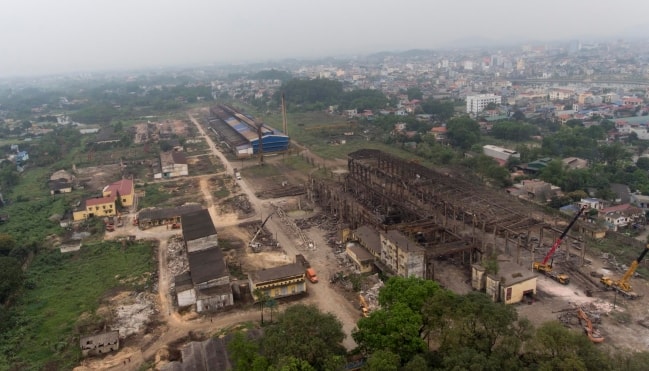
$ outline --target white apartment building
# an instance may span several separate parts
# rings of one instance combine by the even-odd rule
[[[501,104],[501,96],[496,95],[492,94],[482,94],[478,95],[467,96],[466,101],[466,112],[468,113],[477,114],[483,111],[489,103]]]

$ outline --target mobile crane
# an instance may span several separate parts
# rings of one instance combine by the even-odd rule
[[[633,261],[628,269],[621,279],[615,281],[609,277],[602,277],[600,280],[606,290],[612,289],[617,291],[621,294],[628,299],[636,299],[639,295],[632,291],[632,288],[629,282],[631,277],[632,277],[641,261],[642,261],[649,250],[649,244],[647,244],[644,249],[638,257],[638,258]]]
[[[255,241],[259,234],[262,230],[267,221],[268,221],[275,212],[273,210],[266,218],[260,226],[249,243],[249,245],[252,249],[255,252],[259,252],[260,248],[261,248],[261,244]]]
[[[552,260],[550,260],[558,248],[569,231],[580,216],[586,208],[585,206],[580,208],[574,217],[555,242],[551,248],[546,255],[542,262],[533,262],[533,268],[534,270],[542,273],[556,281],[562,284],[566,285],[569,283],[570,279],[568,275],[561,273],[554,272],[552,266]],[[551,262],[548,265],[548,260]]]

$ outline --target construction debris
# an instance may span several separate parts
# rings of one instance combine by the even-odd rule
[[[284,224],[289,227],[290,232],[291,232],[300,239],[301,243],[297,247],[303,250],[315,250],[316,246],[315,242],[309,238],[299,226],[290,218],[288,216],[282,208],[274,204],[271,205],[274,207],[276,213]]]
[[[239,194],[224,200],[220,204],[220,213],[225,214],[235,212],[239,213],[239,218],[244,218],[249,216],[254,213],[254,209],[252,205],[245,194]]]

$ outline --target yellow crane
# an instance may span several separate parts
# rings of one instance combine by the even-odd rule
[[[633,292],[629,281],[635,272],[638,266],[645,256],[649,250],[649,244],[647,244],[644,249],[638,257],[633,261],[628,269],[621,279],[616,281],[609,277],[603,277],[599,280],[604,286],[608,290],[612,289],[617,291],[621,294],[626,298],[631,299],[636,299],[639,295]]]

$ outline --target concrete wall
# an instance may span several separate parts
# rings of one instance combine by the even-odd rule
[[[233,305],[233,296],[231,292],[224,294],[217,294],[213,296],[201,298],[196,301],[196,309],[198,313],[206,311],[212,311],[228,306]]]
[[[187,242],[187,249],[188,253],[204,250],[209,248],[218,247],[218,236],[216,235],[212,235],[194,240]]]
[[[177,293],[178,306],[183,307],[195,304],[196,302],[196,295],[195,290],[193,288]]]
[[[230,285],[230,279],[229,275],[226,275],[209,281],[200,283],[196,285],[197,290],[201,290],[218,286],[226,285]]]
[[[499,301],[500,289],[500,280],[495,276],[490,275],[486,275],[485,284],[485,290],[486,294],[490,297],[492,301],[496,302]]]
[[[475,290],[479,291],[483,291],[485,288],[485,268],[479,265],[475,264],[473,265],[472,266],[472,288]]]

